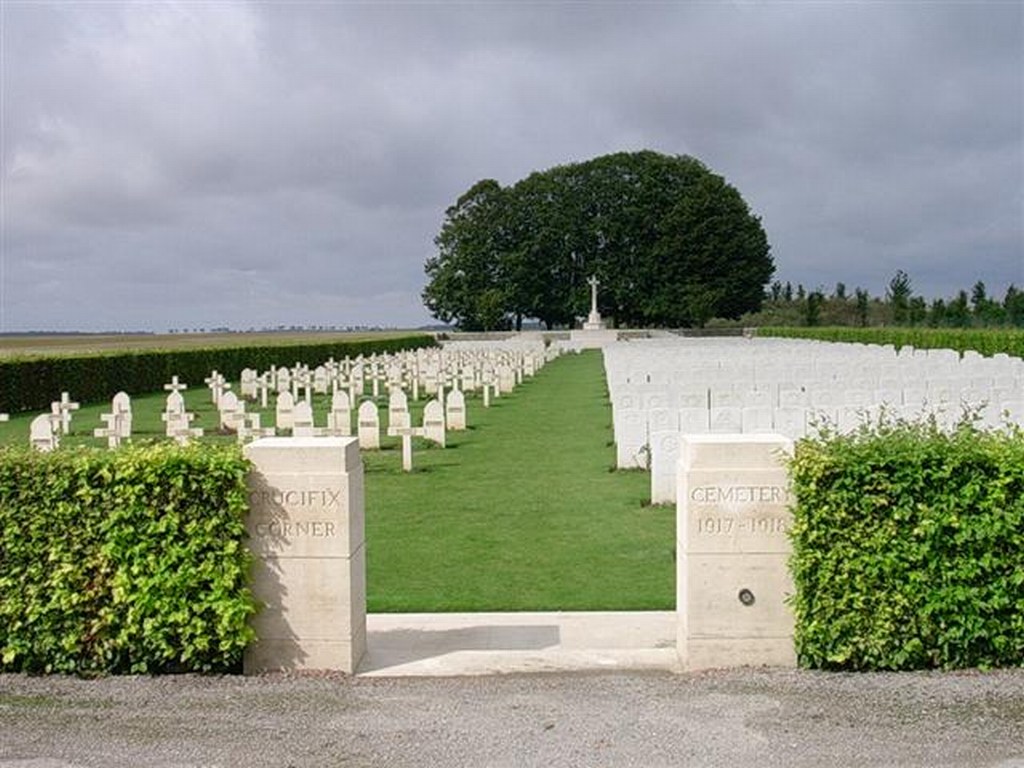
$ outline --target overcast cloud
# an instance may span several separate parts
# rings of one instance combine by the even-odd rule
[[[481,177],[511,184],[531,172],[616,151],[645,149],[695,156],[736,186],[765,225],[780,280],[831,290],[838,280],[880,296],[897,268],[909,272],[916,294],[945,298],[981,279],[999,298],[1011,282],[1024,288],[1024,5],[1019,2],[754,2],[660,3],[24,2],[0,0],[2,148],[2,238],[0,242],[0,330],[78,330],[345,325],[415,326],[431,321],[419,298],[445,208]]]

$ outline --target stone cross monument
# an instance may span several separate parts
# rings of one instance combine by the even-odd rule
[[[591,288],[591,308],[587,320],[583,325],[584,330],[604,330],[606,326],[597,308],[597,289],[600,284],[596,276],[592,276],[586,281]]]

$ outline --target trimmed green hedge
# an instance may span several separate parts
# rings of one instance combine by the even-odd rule
[[[44,454],[11,448],[0,452],[0,671],[80,673],[227,671],[238,667],[243,650],[254,636],[246,621],[256,608],[247,584],[250,556],[244,544],[244,515],[248,508],[245,480],[248,465],[237,448],[153,444],[110,451],[80,450]]]
[[[796,647],[801,665],[817,668],[859,670],[1024,666],[1024,434],[1017,430],[1011,433],[981,433],[966,420],[954,434],[944,434],[930,422],[880,424],[847,436],[827,435],[799,442],[790,468],[795,496],[792,569],[795,583]]]
[[[766,327],[758,329],[757,334],[762,336],[883,345],[893,345],[898,349],[906,345],[921,349],[952,349],[962,353],[968,349],[989,356],[1002,352],[1017,357],[1024,357],[1024,330],[1002,329],[959,329],[854,327]]]
[[[413,335],[405,337],[355,342],[228,347],[199,349],[129,352],[90,356],[66,356],[0,360],[0,410],[10,413],[49,409],[50,402],[59,399],[61,391],[68,391],[75,400],[83,403],[102,402],[122,390],[133,395],[158,391],[175,375],[194,386],[200,385],[212,370],[218,370],[230,380],[237,380],[242,370],[247,367],[265,370],[272,366],[292,365],[298,361],[316,366],[332,357],[338,359],[437,346],[433,336]]]

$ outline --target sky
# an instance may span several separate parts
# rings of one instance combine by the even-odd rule
[[[908,272],[915,295],[947,298],[981,280],[998,299],[1011,283],[1024,288],[1024,3],[1018,2],[410,2],[217,2],[0,2],[0,332],[347,326],[415,327],[432,321],[419,296],[446,208],[480,178],[510,185],[533,172],[614,152],[645,150],[696,157],[738,189],[766,229],[779,280],[831,291],[838,281],[880,296],[898,268]]]

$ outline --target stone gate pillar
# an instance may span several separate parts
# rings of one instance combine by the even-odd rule
[[[684,435],[681,441],[677,488],[677,601],[678,623],[677,647],[684,670],[753,665],[795,666],[792,613],[785,601],[794,590],[787,563],[791,550],[787,532],[790,524],[788,475],[783,462],[793,451],[792,441],[779,435]]]
[[[245,650],[244,669],[246,675],[275,670],[337,670],[353,674],[366,650],[366,608],[363,475],[357,438],[270,437],[245,445],[244,454],[254,465],[248,479],[250,512],[247,523],[249,544],[255,559],[251,583],[256,599],[263,605],[252,621],[258,639]]]

